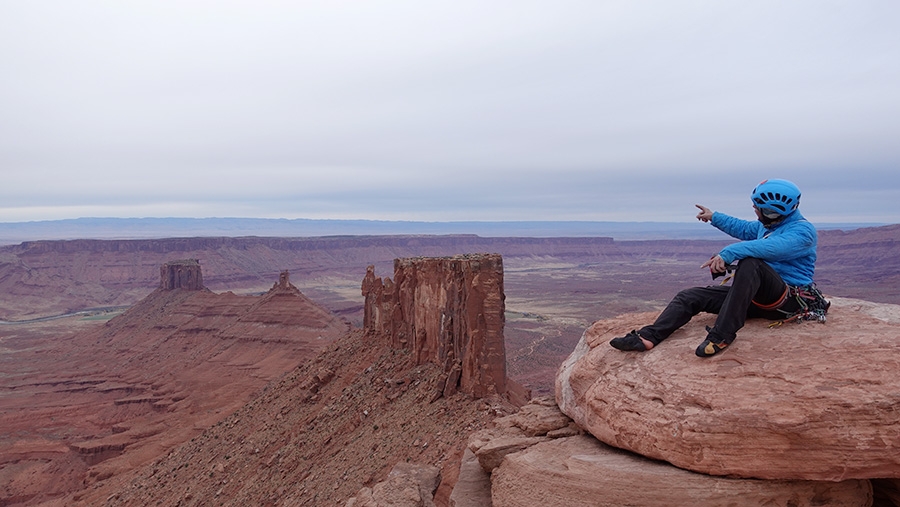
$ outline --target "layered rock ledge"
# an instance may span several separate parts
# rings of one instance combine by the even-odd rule
[[[607,342],[653,320],[657,314],[632,314],[598,322],[587,329],[572,355],[562,365],[556,384],[556,398],[562,411],[602,442],[652,458],[667,461],[681,468],[710,475],[765,479],[835,480],[900,477],[900,323],[900,307],[849,300],[835,300],[827,324],[808,322],[769,329],[767,321],[749,320],[733,345],[721,354],[705,359],[694,356],[693,349],[705,338],[705,326],[713,324],[714,316],[699,316],[650,352],[628,353],[612,349]]]
[[[492,475],[492,507],[564,506],[569,507],[613,507],[637,505],[644,507],[670,507],[674,505],[690,505],[701,506],[724,505],[739,507],[762,506],[792,506],[867,507],[872,505],[872,488],[867,480],[852,480],[837,482],[803,481],[773,481],[723,478],[694,473],[608,446],[587,435],[552,440],[534,445],[522,452],[510,455]]]
[[[545,507],[619,507],[623,506],[668,507],[675,505],[750,507],[807,507],[820,506],[841,507],[870,507],[873,501],[873,487],[868,480],[849,480],[840,482],[740,479],[699,474],[603,444],[591,435],[586,435],[548,398],[537,398],[516,413],[496,420],[495,426],[472,434],[460,471],[459,479],[450,498],[450,507],[527,507],[538,505]]]

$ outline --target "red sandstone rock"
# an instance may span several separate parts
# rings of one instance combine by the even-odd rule
[[[569,427],[572,422],[570,418],[561,412],[552,397],[540,397],[523,406],[517,413],[497,421],[497,425],[501,427],[514,427],[520,429],[526,437],[534,437],[557,433]]]
[[[394,349],[410,349],[417,364],[432,362],[441,366],[448,372],[449,381],[442,392],[444,396],[451,396],[457,389],[478,398],[507,392],[506,361],[503,330],[505,319],[502,258],[495,253],[439,258],[396,259],[394,267],[394,280],[375,278],[374,267],[370,266],[362,283],[362,293],[365,298],[364,323],[366,332],[388,341]]]
[[[467,447],[461,462],[458,479],[449,498],[449,507],[491,507],[491,485],[490,474],[483,469],[473,451]]]
[[[589,435],[557,439],[539,444],[518,453],[509,455],[492,475],[492,507],[613,507],[635,506],[648,507],[697,506],[761,507],[765,506],[798,507],[826,506],[833,507],[869,507],[872,501],[872,490],[868,480],[851,480],[840,482],[794,481],[772,481],[723,478],[694,473],[604,445]]]
[[[531,401],[514,414],[496,419],[493,427],[482,430],[470,435],[467,449],[476,456],[481,467],[485,472],[490,473],[496,469],[507,455],[519,452],[555,437],[547,436],[570,426],[572,421],[566,415],[562,414],[550,397],[542,397]]]
[[[634,314],[597,322],[587,330],[571,356],[564,363],[557,378],[556,397],[563,411],[602,442],[698,472],[751,478],[841,481],[850,478],[900,478],[900,420],[897,415],[900,362],[898,307],[835,299],[826,325],[810,322],[769,329],[767,321],[750,320],[732,346],[719,355],[705,359],[694,356],[693,349],[706,337],[704,326],[713,324],[714,316],[699,316],[650,352],[628,354],[611,348],[606,342],[652,320],[656,314]],[[867,313],[894,314],[891,322],[870,317]]]
[[[228,506],[287,505],[299,507],[341,506],[368,486],[374,501],[379,483],[394,484],[414,498],[416,489],[408,483],[395,483],[387,475],[398,464],[419,463],[442,467],[441,483],[434,495],[434,505],[447,506],[465,444],[465,435],[486,426],[497,414],[507,414],[513,407],[498,396],[477,400],[460,393],[428,403],[444,372],[433,362],[414,366],[410,352],[396,351],[355,329],[324,349],[318,356],[265,387],[250,403],[188,442],[155,460],[123,483],[117,476],[81,493],[81,502],[68,501],[65,506],[219,505]],[[315,396],[309,396],[309,389],[317,389]],[[423,503],[428,497],[419,491]]]
[[[287,274],[264,296],[238,296],[230,293],[216,294],[203,289],[198,264],[176,264],[163,268],[162,287],[120,316],[77,335],[58,340],[53,334],[24,338],[21,344],[4,337],[4,359],[0,368],[0,504],[41,503],[100,483],[109,483],[193,437],[244,404],[261,387],[314,356],[323,347],[346,332],[347,325],[302,295],[289,281]],[[312,380],[318,388],[331,380],[325,369]]]
[[[471,499],[472,505],[557,507],[562,506],[620,507],[627,506],[658,507],[677,505],[711,506],[781,506],[785,507],[814,506],[870,506],[872,501],[872,487],[867,480],[851,480],[838,483],[809,481],[773,481],[724,478],[693,473],[602,444],[593,437],[570,434],[571,422],[550,399],[540,398],[532,401],[518,412],[494,421],[494,427],[471,434],[468,446],[481,464],[476,471],[464,459],[458,484],[450,498]],[[493,471],[487,480],[477,474]],[[525,433],[536,434],[534,438],[525,437]],[[516,441],[521,445],[513,446],[507,444]]]
[[[200,265],[198,259],[191,259],[187,260],[183,260],[167,262],[160,267],[160,283],[159,288],[163,290],[172,290],[176,289],[193,290],[202,290],[204,289]]]
[[[535,437],[498,435],[479,443],[477,449],[470,445],[470,449],[474,452],[480,464],[485,472],[492,473],[502,462],[506,456],[522,451],[532,446],[549,439],[545,437]]]
[[[357,495],[346,502],[345,507],[434,507],[433,497],[440,480],[440,470],[434,466],[403,463],[398,463],[391,471],[386,480],[380,482],[371,488],[363,488]]]

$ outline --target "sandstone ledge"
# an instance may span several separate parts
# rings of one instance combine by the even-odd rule
[[[810,481],[772,481],[722,478],[693,473],[604,445],[592,437],[587,435],[557,439],[535,445],[522,452],[508,456],[492,476],[492,507],[524,507],[528,506],[605,507],[636,505],[647,507],[669,507],[675,505],[782,506],[803,507],[807,506],[862,507],[872,505],[872,490],[868,480],[852,480],[835,483]]]
[[[714,316],[702,314],[649,353],[624,353],[611,348],[606,342],[654,319],[655,313],[627,315],[595,323],[584,334],[572,355],[562,364],[555,388],[560,409],[602,442],[652,458],[664,460],[683,468],[706,474],[765,479],[796,479],[838,481],[850,478],[900,478],[900,376],[900,325],[895,321],[900,309],[892,305],[879,305],[879,312],[894,317],[882,320],[874,318],[871,304],[839,299],[832,307],[827,325],[809,322],[770,329],[767,321],[750,320],[734,344],[722,354],[706,359],[696,357],[692,351],[705,336],[704,326],[713,324]]]
[[[657,507],[677,505],[749,507],[853,506],[870,507],[873,500],[873,487],[868,480],[851,480],[839,482],[807,481],[777,481],[726,478],[694,473],[603,444],[591,436],[582,434],[549,398],[538,398],[525,405],[519,412],[494,420],[494,427],[471,434],[456,486],[450,498],[450,507],[530,507],[538,504],[544,507],[617,507],[628,506]],[[890,493],[890,488],[883,488],[883,493]]]

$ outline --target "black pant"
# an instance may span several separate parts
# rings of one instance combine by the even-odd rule
[[[708,339],[716,343],[731,343],[735,339],[737,331],[742,328],[747,318],[766,318],[774,320],[782,318],[786,315],[774,309],[765,310],[752,303],[752,300],[764,306],[773,304],[784,296],[787,286],[780,276],[764,261],[754,258],[745,258],[739,262],[731,286],[711,286],[686,289],[678,293],[659,316],[653,324],[640,329],[639,334],[656,345],[666,338],[700,312],[718,314],[715,324],[709,331]],[[785,310],[794,303],[788,298],[781,308]]]

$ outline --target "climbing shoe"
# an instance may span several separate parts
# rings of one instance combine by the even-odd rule
[[[640,336],[634,329],[629,333],[622,337],[613,338],[609,343],[613,347],[622,351],[646,351],[647,349]]]
[[[716,343],[706,339],[698,346],[695,352],[698,357],[709,357],[714,355],[720,352],[726,348],[730,343],[724,342]]]

